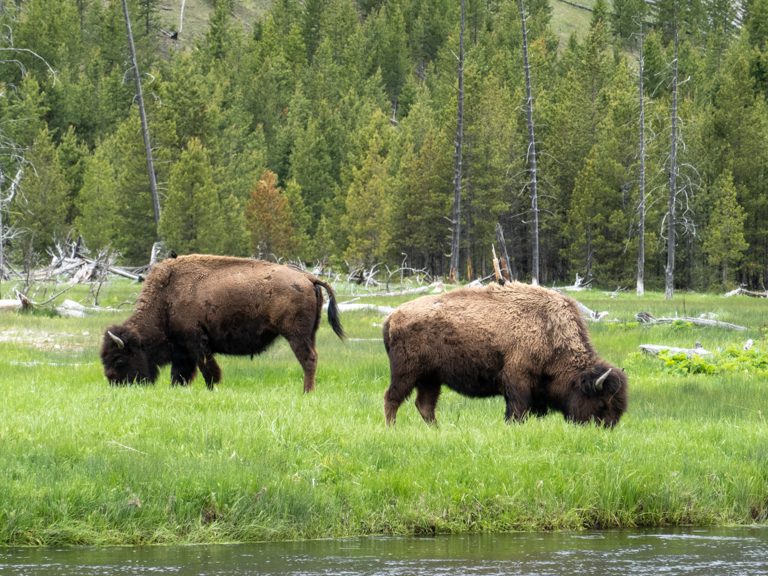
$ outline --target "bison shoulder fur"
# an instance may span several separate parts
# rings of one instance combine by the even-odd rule
[[[576,303],[571,298],[549,289],[514,282],[504,285],[461,289],[445,294],[420,298],[400,306],[386,319],[383,329],[385,347],[389,356],[391,375],[390,385],[385,394],[385,416],[388,424],[393,424],[400,404],[416,389],[416,408],[429,424],[435,421],[435,408],[443,385],[469,397],[503,396],[506,404],[506,420],[521,420],[530,415],[542,415],[552,410],[561,412],[567,420],[583,423],[593,421],[606,426],[614,426],[627,408],[627,377],[623,371],[598,357],[591,344],[586,327]]]

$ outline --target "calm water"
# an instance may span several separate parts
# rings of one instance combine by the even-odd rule
[[[768,575],[768,528],[737,530],[696,530],[673,532],[614,532],[498,535],[424,538],[367,538],[289,543],[199,546],[39,549],[0,548],[0,575],[112,576],[137,575],[244,575],[248,574],[349,576],[353,575],[420,576],[469,575],[658,575]]]

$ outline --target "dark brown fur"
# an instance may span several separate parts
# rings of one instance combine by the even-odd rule
[[[132,316],[122,325],[110,327],[104,336],[101,357],[107,379],[114,384],[156,380],[160,366],[170,363],[172,384],[187,384],[193,379],[198,366],[210,390],[221,378],[221,372],[213,354],[253,355],[262,352],[279,336],[283,336],[289,343],[304,371],[304,392],[314,390],[317,359],[315,340],[323,305],[322,286],[329,294],[328,319],[335,333],[344,338],[334,294],[330,285],[309,273],[278,264],[250,259],[201,255],[189,255],[163,261],[154,268],[146,280]],[[115,338],[122,340],[122,348]]]
[[[437,296],[426,296],[401,305],[386,320],[383,327],[384,343],[390,360],[391,382],[385,394],[385,416],[388,424],[394,424],[399,405],[416,389],[416,406],[425,421],[431,423],[435,421],[435,408],[443,384],[464,395],[472,397],[503,396],[506,402],[506,420],[522,420],[529,414],[542,415],[551,410],[559,411],[569,420],[579,422],[595,421],[606,426],[616,425],[627,406],[627,378],[623,371],[600,359],[591,345],[585,324],[575,302],[570,298],[549,289],[518,283],[510,283],[503,287],[466,288]],[[596,388],[595,381],[610,368],[609,376]]]

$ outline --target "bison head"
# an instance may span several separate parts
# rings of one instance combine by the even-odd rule
[[[573,385],[566,409],[566,417],[575,422],[584,423],[592,421],[607,427],[612,427],[618,423],[627,406],[627,378],[623,370],[616,368],[605,362],[599,362],[590,368],[580,373],[577,380]]]
[[[142,346],[140,339],[134,331],[124,326],[112,326],[106,331],[101,351],[101,357],[106,377],[112,385],[122,385],[140,382],[154,382],[158,376],[158,369],[155,363],[150,361],[146,352]]]

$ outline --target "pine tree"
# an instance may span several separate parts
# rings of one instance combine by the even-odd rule
[[[76,201],[76,208],[75,229],[79,235],[83,237],[87,246],[95,250],[107,248],[116,244],[119,217],[118,210],[117,185],[117,177],[115,167],[110,158],[108,150],[109,146],[101,145],[85,161],[83,180],[83,185],[78,194]]]
[[[168,195],[160,221],[160,230],[168,248],[180,253],[190,253],[194,252],[219,254],[224,250],[226,232],[218,189],[213,179],[213,172],[207,150],[198,139],[191,138],[186,149],[171,169],[168,187]]]
[[[343,257],[353,266],[370,267],[375,264],[386,262],[391,248],[390,231],[390,194],[392,187],[384,144],[380,135],[375,133],[369,144],[368,154],[360,168],[353,170],[353,180],[346,197],[346,212],[342,220],[343,227],[348,233],[348,245]]]
[[[705,235],[703,247],[710,264],[719,268],[723,287],[727,287],[733,276],[734,267],[738,265],[748,247],[744,234],[744,226],[746,219],[746,214],[743,208],[738,204],[736,187],[731,172],[727,171],[718,177],[713,186],[712,194],[715,198],[713,211]]]
[[[446,274],[444,256],[448,253],[450,244],[450,231],[445,219],[450,210],[450,197],[444,192],[451,181],[452,167],[451,159],[452,135],[438,127],[432,112],[426,105],[427,94],[423,92],[412,109],[407,122],[403,122],[398,144],[398,162],[397,178],[393,179],[393,224],[391,233],[394,253],[406,255],[413,268],[427,268],[435,274]]]
[[[295,257],[297,246],[293,235],[291,207],[288,198],[277,185],[277,175],[266,169],[253,189],[245,209],[247,225],[251,240],[251,248],[254,254],[260,257],[275,259]]]
[[[25,231],[26,239],[24,243],[25,261],[36,254],[41,255],[57,241],[63,240],[68,233],[67,218],[67,184],[58,151],[47,128],[43,127],[38,134],[27,156],[29,165],[20,184],[23,197],[21,217],[15,222],[17,226]]]

